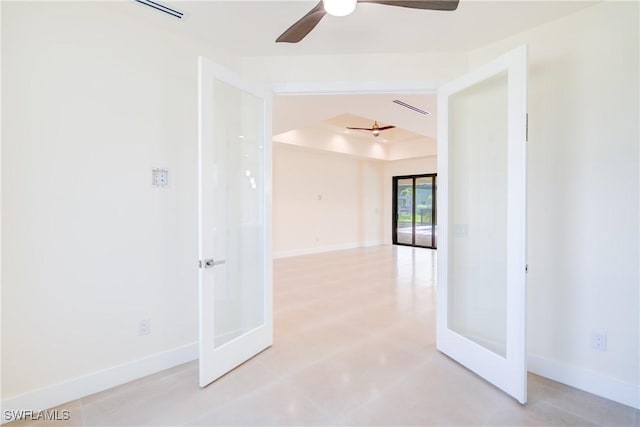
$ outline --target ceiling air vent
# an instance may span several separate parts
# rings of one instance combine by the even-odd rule
[[[431,113],[414,106],[406,103],[397,99],[393,101],[393,102],[404,107],[416,112],[422,115],[431,115]]]
[[[151,0],[134,0],[141,4],[145,5],[172,16],[180,19],[183,18],[183,13],[169,7],[153,1]]]

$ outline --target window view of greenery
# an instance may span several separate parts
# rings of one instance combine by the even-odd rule
[[[397,220],[396,229],[396,237],[397,243],[429,247],[435,247],[435,239],[431,237],[435,233],[434,215],[434,177],[430,176],[426,177],[404,178],[397,180],[396,196],[397,198],[397,209],[396,216]],[[415,232],[415,242],[414,239],[414,230]]]
[[[431,184],[416,185],[416,206],[415,219],[416,225],[422,225],[431,224],[432,220],[433,204],[433,198]],[[413,190],[411,186],[402,189],[399,196],[399,202],[398,223],[405,222],[412,223],[412,210],[411,208],[413,196]],[[404,207],[399,204],[402,200]]]

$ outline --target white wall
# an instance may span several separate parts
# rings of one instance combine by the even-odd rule
[[[436,156],[437,152],[437,143],[436,139],[427,137],[417,140],[401,141],[397,143],[389,144],[389,151],[387,159],[392,161],[401,160],[408,160],[420,157],[429,157]]]
[[[286,144],[366,158],[378,160],[396,160],[411,159],[419,157],[436,156],[436,141],[428,137],[405,141],[396,141],[389,143],[367,139],[350,137],[350,136],[329,131],[322,127],[315,127],[311,126],[293,130],[273,136],[273,141]],[[289,109],[282,109],[277,107],[274,109],[276,116],[288,114]]]
[[[405,143],[399,145],[349,140],[336,134],[330,141],[304,129],[287,132],[274,137],[274,171],[273,226],[274,252],[277,257],[288,256],[384,243],[392,244],[392,177],[396,176],[432,173],[436,173],[437,159],[435,155],[423,156],[432,150],[424,144]],[[337,227],[335,222],[325,218],[339,218],[335,205],[317,200],[321,189],[326,192],[335,189],[356,195],[349,198],[333,195],[332,199],[341,199],[345,204],[340,212],[343,216]],[[288,114],[281,108],[274,111],[275,116]],[[400,160],[386,160],[400,157]]]
[[[273,154],[273,241],[275,257],[290,256],[380,244],[382,239],[382,186],[383,166],[379,161],[285,144],[275,143]]]
[[[2,240],[2,398],[6,409],[15,404],[31,409],[32,397],[55,403],[50,399],[71,399],[196,356],[197,322],[197,133],[197,55],[205,54],[231,66],[229,60],[195,43],[157,29],[150,23],[93,2],[52,3],[2,2],[2,221],[4,232]],[[151,169],[158,167],[169,168],[170,189],[151,188]],[[138,320],[151,318],[151,336],[138,337]],[[118,8],[140,8],[133,1],[118,4]]]
[[[93,3],[2,3],[2,371],[2,400],[62,383],[122,364],[161,367],[178,349],[196,340],[196,54],[206,53],[218,61],[228,61],[194,42],[184,40]],[[526,40],[531,51],[530,130],[530,292],[529,345],[537,372],[630,404],[638,389],[638,3],[608,2],[470,54],[472,64],[480,63]],[[270,82],[343,82],[346,89],[368,80],[420,80],[432,88],[467,69],[467,53],[427,55],[388,55],[246,58],[239,64],[246,75]],[[390,242],[391,175],[425,172],[426,160],[405,169],[395,162],[383,167],[383,237]],[[150,188],[150,170],[154,167],[170,168],[171,189],[159,191]],[[600,353],[589,349],[590,331],[608,332],[609,351]],[[152,318],[152,336],[137,338],[137,321]],[[148,356],[170,354],[157,364],[146,363]],[[91,377],[75,390],[91,393]],[[104,379],[126,381],[127,377],[102,374]],[[376,219],[371,216],[365,231],[376,229]],[[360,233],[358,239],[369,242],[376,236]],[[369,176],[377,176],[376,168],[365,167]]]
[[[348,136],[330,132],[325,132],[321,129],[312,128],[306,127],[307,128],[296,129],[276,135],[272,138],[274,142],[305,147],[309,149],[326,151],[370,159],[384,160],[388,158],[389,146],[381,142],[350,138]],[[273,113],[277,116],[282,115],[286,115],[288,110],[284,110],[276,108]]]
[[[469,54],[471,65],[481,63],[521,43],[528,43],[530,56],[528,175],[529,266],[528,287],[528,343],[532,371],[640,408],[639,378],[640,374],[639,331],[639,77],[639,15],[637,2],[607,2]],[[607,333],[607,352],[590,349],[591,332]]]
[[[278,89],[286,90],[300,86],[308,88],[310,83],[335,82],[344,82],[341,92],[356,91],[369,81],[419,81],[423,89],[432,89],[465,71],[467,67],[467,54],[463,52],[455,53],[393,54],[333,55],[262,57],[241,57],[240,65],[243,73],[249,78],[271,83],[287,83]],[[322,84],[309,92],[322,91]],[[329,92],[335,92],[334,84]]]

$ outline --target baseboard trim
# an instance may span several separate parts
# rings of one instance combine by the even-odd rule
[[[123,384],[182,364],[198,358],[198,343],[196,342],[179,347],[106,369],[41,389],[4,400],[1,404],[2,417],[1,424],[11,421],[9,414],[13,414],[17,411],[26,410],[39,411],[55,407]]]
[[[599,373],[557,361],[548,359],[536,355],[528,354],[528,370],[532,373],[570,386],[640,410],[640,386],[629,383],[603,375]]]
[[[308,248],[286,251],[275,251],[273,256],[275,259],[280,258],[285,258],[306,255],[316,254],[335,251],[353,249],[363,247],[381,246],[385,243],[381,240],[374,241],[357,242],[335,245],[323,246]]]

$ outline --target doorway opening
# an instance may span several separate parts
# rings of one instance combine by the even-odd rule
[[[436,249],[437,245],[437,211],[436,180],[437,174],[421,174],[423,175],[393,176],[393,204],[392,227],[393,244]]]

